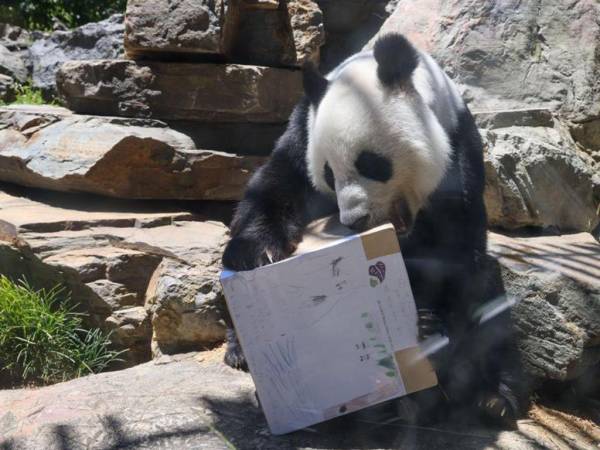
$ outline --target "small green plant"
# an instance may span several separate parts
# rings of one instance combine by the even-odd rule
[[[113,362],[118,361],[121,353],[110,349],[110,336],[98,329],[86,330],[82,328],[82,314],[75,312],[61,288],[57,287],[51,290],[35,290],[24,281],[14,282],[0,274],[0,370],[11,379],[26,383],[45,384],[62,381],[101,371]]]
[[[13,101],[8,103],[0,100],[0,106],[4,106],[17,104],[26,105],[44,105],[61,106],[59,99],[53,98],[47,101],[44,97],[41,89],[38,89],[32,86],[31,81],[29,81],[21,85],[17,83],[12,86],[15,92]]]
[[[30,83],[26,83],[21,85],[17,85],[15,91],[15,99],[13,104],[23,104],[42,105],[48,103],[44,100],[41,89],[35,89]]]

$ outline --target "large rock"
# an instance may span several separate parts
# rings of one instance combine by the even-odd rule
[[[158,352],[163,346],[172,352],[204,348],[224,339],[224,327],[221,314],[223,301],[218,282],[219,255],[228,229],[219,221],[199,221],[201,216],[163,206],[112,201],[109,205],[101,199],[72,197],[39,193],[40,200],[2,192],[0,196],[0,272],[14,278],[25,276],[36,287],[50,287],[60,284],[66,286],[90,325],[113,331],[112,338],[117,347],[127,349],[126,364],[136,364],[150,359],[152,340]]]
[[[36,187],[61,191],[87,192],[123,198],[156,199],[191,199],[234,200],[240,198],[250,175],[264,159],[259,157],[240,156],[211,150],[198,150],[191,139],[159,122],[73,115],[61,108],[22,108],[0,108],[0,180]]]
[[[34,87],[42,89],[46,95],[55,95],[55,79],[57,70],[65,61],[76,60],[106,59],[117,58],[123,56],[123,38],[124,32],[123,15],[117,14],[105,20],[95,23],[90,23],[69,31],[56,31],[46,36],[35,40],[29,49],[33,66],[32,79]]]
[[[302,66],[307,62],[311,62],[317,66],[320,61],[320,48],[325,42],[325,33],[323,23],[323,15],[317,3],[311,0],[287,0],[288,15],[292,32],[295,51],[295,65]]]
[[[175,54],[201,54],[224,55],[228,54],[234,28],[237,24],[238,5],[234,2],[199,0],[186,0],[175,2],[164,0],[130,0],[127,4],[125,24],[125,48],[128,55],[133,58],[154,57],[163,57]]]
[[[349,448],[430,450],[435,449],[455,450],[492,448],[497,450],[592,449],[600,437],[600,428],[591,421],[545,407],[534,406],[526,420],[520,420],[516,430],[502,432],[473,420],[469,422],[462,411],[433,426],[421,427],[408,424],[389,413],[384,429],[379,420],[361,420],[360,415],[351,415],[341,420],[282,436],[274,436],[269,433],[264,417],[254,398],[254,386],[249,374],[231,369],[222,364],[223,353],[214,351],[162,359],[125,370],[90,376],[43,388],[0,391],[0,448],[37,450],[82,449],[96,450],[111,448],[162,449],[254,450],[336,449]]]
[[[591,231],[599,224],[600,188],[600,174],[589,156],[576,148],[569,135],[557,129],[545,127],[515,127],[481,130],[485,143],[486,190],[485,198],[490,226],[511,229],[530,226],[539,227],[553,227],[566,231]],[[497,115],[495,120],[502,122]]]
[[[193,64],[149,62],[145,63],[121,60],[100,61],[76,61],[65,63],[57,74],[57,85],[69,108],[78,113],[146,117],[169,120],[188,120],[216,122],[252,122],[281,123],[286,121],[302,92],[301,72],[270,67],[214,64]]]
[[[517,332],[518,344],[525,370],[536,380],[566,381],[575,378],[596,367],[600,361],[600,244],[587,233],[570,235],[527,238],[513,238],[491,233],[489,241],[489,253],[499,259],[505,289],[509,299],[517,301],[512,310],[512,316]]]
[[[600,79],[597,75],[600,46],[600,4],[594,0],[583,0],[567,6],[560,0],[540,2],[523,2],[519,0],[508,0],[501,2],[470,0],[402,0],[381,29],[380,35],[394,30],[404,33],[420,47],[431,53],[465,90],[474,110],[507,109],[534,105],[548,107],[557,111],[570,120],[582,122],[600,117]]]
[[[223,225],[219,222],[203,222],[201,229],[197,223],[181,223],[176,234],[167,229],[156,228],[150,233],[145,233],[144,240],[146,244],[168,250],[172,256],[163,260],[150,281],[146,293],[146,306],[152,318],[153,334],[152,348],[154,355],[176,353],[186,349],[197,349],[204,345],[219,342],[223,336],[223,324],[221,319],[224,315],[223,307],[224,303],[220,285],[217,281],[220,273],[220,258],[227,239]],[[136,240],[135,235],[127,239],[132,242]]]
[[[181,58],[208,59],[217,57],[221,60],[225,59],[230,62],[255,65],[296,67],[303,65],[306,61],[319,62],[320,46],[325,42],[321,11],[316,3],[311,0],[242,0],[230,1],[186,0],[178,2],[164,0],[138,1],[128,1],[126,20],[125,45],[128,55],[135,59],[165,59]]]

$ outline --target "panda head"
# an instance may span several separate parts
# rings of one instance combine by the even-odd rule
[[[308,170],[313,184],[318,190],[336,196],[342,224],[359,231],[378,225],[386,221],[392,221],[400,233],[408,233],[418,212],[441,181],[450,157],[450,146],[447,135],[422,97],[417,86],[426,86],[428,74],[420,67],[421,55],[401,34],[388,34],[376,42],[373,52],[361,53],[345,62],[325,79],[311,66],[304,69],[305,92],[311,104],[308,123],[308,143],[307,156]]]

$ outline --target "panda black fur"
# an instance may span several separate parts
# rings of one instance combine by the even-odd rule
[[[484,326],[478,326],[477,309],[491,298],[485,267],[486,239],[486,215],[483,201],[484,175],[482,143],[473,119],[456,88],[430,56],[417,50],[400,34],[389,34],[377,40],[373,52],[362,52],[348,59],[325,78],[312,67],[304,68],[305,95],[292,114],[286,131],[277,142],[271,158],[252,178],[231,224],[231,237],[223,257],[223,266],[236,270],[248,270],[289,256],[300,240],[306,223],[317,217],[338,210],[341,222],[359,231],[389,220],[406,233],[400,236],[401,246],[419,313],[419,328],[423,338],[437,333],[449,335],[450,344],[434,359],[445,395],[456,401],[478,400],[489,413],[504,418],[517,416],[523,391],[519,384],[520,375],[514,369],[518,366],[504,313]],[[229,366],[246,369],[246,364],[234,332],[230,327],[226,360]]]

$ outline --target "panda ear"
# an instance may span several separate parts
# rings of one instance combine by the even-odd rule
[[[409,78],[419,63],[419,56],[418,52],[408,40],[403,35],[396,33],[391,33],[381,37],[375,42],[373,53],[378,66],[377,72],[379,78],[384,85],[390,86]]]
[[[307,62],[303,67],[303,81],[305,94],[314,106],[318,105],[323,97],[328,87],[328,80],[321,74],[313,63]]]

